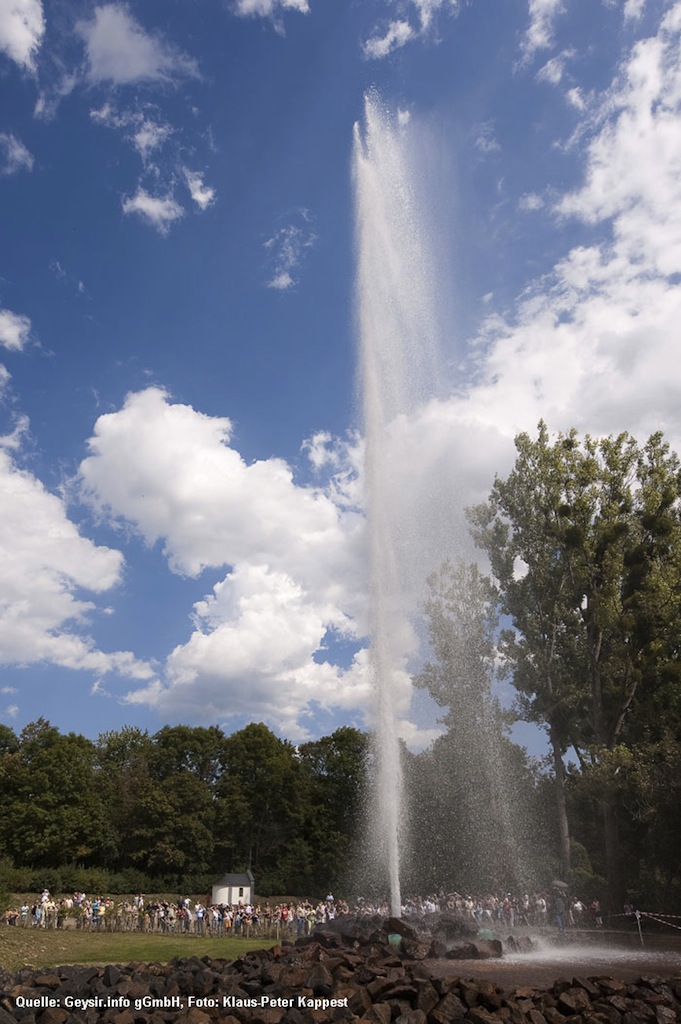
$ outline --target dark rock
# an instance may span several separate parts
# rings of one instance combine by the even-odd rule
[[[573,987],[562,992],[558,999],[558,1009],[565,1014],[577,1014],[586,1011],[591,1010],[591,999],[585,989],[580,987]]]
[[[314,941],[325,948],[341,948],[343,944],[340,932],[328,926],[321,927],[317,926],[314,930],[312,937]]]
[[[426,980],[419,985],[415,1004],[415,1008],[422,1010],[427,1016],[440,1001],[440,997],[437,991],[430,981]]]
[[[394,917],[390,917],[387,922],[386,927],[388,933],[397,934],[411,940],[416,940],[418,936],[417,931],[402,919]]]
[[[418,990],[416,986],[405,979],[400,979],[392,982],[389,988],[382,992],[381,999],[385,1001],[397,1000],[406,1002],[411,1006],[413,1002],[417,998]]]
[[[592,999],[599,999],[601,991],[597,985],[587,978],[575,977],[573,980],[573,987],[578,987],[584,989]]]
[[[476,940],[472,943],[476,951],[476,958],[481,959],[498,958],[502,956],[502,945],[499,939],[493,939],[489,940]]]
[[[478,999],[478,988],[475,982],[460,980],[458,986],[459,991],[462,1001],[469,1009],[477,1005]]]
[[[488,1009],[493,1010],[497,1010],[502,1007],[504,1000],[503,990],[490,981],[486,980],[481,980],[478,984],[478,1002]]]
[[[529,1022],[529,1024],[546,1024],[546,1017],[538,1009],[532,1008],[527,1013],[527,1019]]]
[[[374,1024],[390,1024],[391,1016],[390,1006],[386,1003],[380,1003],[372,1006],[367,1015],[368,1019]]]
[[[334,979],[330,970],[322,963],[316,963],[306,978],[306,987],[310,988],[315,996],[327,997],[332,995],[334,987]]]
[[[40,1024],[65,1024],[69,1017],[69,1012],[61,1007],[47,1007],[37,1018]]]
[[[657,1024],[675,1024],[673,1023],[679,1019],[675,1010],[668,1006],[657,1005],[655,1008],[655,1015]]]
[[[622,1016],[621,1014],[611,1003],[598,1001],[594,1001],[592,1005],[593,1011],[599,1015],[601,1019],[605,1018],[609,1024],[620,1024]]]
[[[207,957],[191,957],[166,964],[130,964],[98,968],[62,967],[51,971],[25,968],[13,973],[0,969],[0,1024],[357,1024],[633,1024],[674,1024],[681,1019],[681,979],[644,978],[632,983],[601,977],[559,979],[548,989],[521,986],[508,994],[490,980],[461,979],[453,966],[450,975],[437,977],[432,963],[418,957],[440,952],[441,938],[428,936],[412,921],[400,924],[371,920],[318,930],[303,943],[249,953],[233,962]],[[484,957],[501,955],[499,940],[460,939],[448,956]],[[65,1001],[67,996],[129,998],[130,1008],[96,1006],[71,1012]],[[309,1005],[279,1006],[259,1003],[262,994],[274,999],[293,995],[319,1000],[340,999],[341,1006]],[[189,1006],[188,996],[215,998],[215,1005]],[[392,929],[403,938],[399,952],[385,942]],[[152,1006],[135,1007],[135,1000],[150,995],[157,1002]],[[168,1008],[165,1000],[180,996],[181,1008]],[[228,995],[235,998],[234,1007],[222,1003]],[[24,997],[29,1005],[16,1006],[17,997]],[[256,1006],[247,1006],[249,997],[258,1001]]]
[[[454,1018],[461,1018],[465,1017],[468,1009],[454,992],[448,992],[440,1001],[428,1015],[428,1019],[431,1024],[447,1024],[448,1021]]]
[[[282,1024],[306,1024],[306,1017],[302,1011],[295,1007],[291,1007],[286,1012],[282,1018]]]
[[[488,1010],[483,1007],[480,1006],[471,1008],[468,1012],[467,1019],[474,1024],[498,1024],[497,1018]]]
[[[549,1024],[564,1024],[565,1018],[556,1007],[548,1006],[544,1006],[543,1013],[548,1023]]]
[[[626,983],[618,979],[614,979],[605,977],[603,978],[594,979],[601,992],[605,992],[607,994],[616,994],[625,993],[627,989]]]
[[[403,1014],[402,1014],[395,1019],[395,1024],[426,1024],[426,1015],[422,1010],[416,1009]]]
[[[476,959],[476,948],[472,942],[467,942],[465,943],[459,943],[449,948],[446,954],[447,959],[452,959],[456,960],[465,959]]]

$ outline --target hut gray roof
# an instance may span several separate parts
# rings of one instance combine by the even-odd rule
[[[216,887],[239,886],[243,887],[248,886],[254,887],[254,877],[249,868],[245,873],[225,873],[215,884]]]

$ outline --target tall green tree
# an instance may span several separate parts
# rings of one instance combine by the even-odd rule
[[[487,577],[483,576],[476,565],[446,561],[440,569],[428,578],[429,596],[425,605],[429,640],[433,658],[414,679],[415,686],[426,690],[445,712],[441,720],[447,727],[463,734],[472,730],[486,728],[491,716],[498,711],[492,696],[492,685],[495,672],[496,644],[495,633],[498,625],[497,592]]]
[[[108,860],[120,869],[131,867],[156,875],[176,876],[209,870],[213,860],[214,834],[214,787],[219,767],[220,751],[224,738],[219,728],[163,727],[151,738],[146,731],[131,727],[101,735],[98,745],[98,766],[102,790],[106,796],[111,819],[115,824],[115,841]]]
[[[583,767],[595,765],[626,736],[641,740],[651,699],[669,707],[678,661],[678,636],[681,623],[681,477],[678,460],[658,433],[641,446],[629,435],[579,439],[575,431],[551,440],[546,424],[540,423],[536,441],[524,433],[515,438],[518,454],[514,468],[506,480],[496,479],[487,502],[468,511],[474,539],[488,554],[500,595],[500,611],[511,619],[513,628],[502,633],[501,649],[519,691],[525,716],[546,726],[552,748],[563,870],[569,869],[569,834],[565,801],[563,756],[568,747],[574,748]],[[601,804],[606,871],[613,890],[620,894],[624,884],[613,801],[604,792]]]
[[[309,860],[308,888],[312,891],[347,884],[356,868],[360,854],[357,841],[364,830],[366,807],[369,752],[369,736],[352,727],[344,726],[336,730],[329,736],[301,745],[298,754],[302,769],[305,788],[305,836],[312,855]]]
[[[152,775],[153,742],[147,731],[135,727],[127,726],[118,731],[108,731],[98,737],[96,766],[99,788],[105,802],[112,827],[109,833],[109,843],[106,851],[105,866],[119,870],[132,867],[147,872],[153,851],[154,838],[147,820],[147,808],[155,806],[159,787]]]
[[[226,738],[222,745],[220,777],[216,785],[216,850],[230,870],[250,868],[266,877],[274,873],[279,859],[284,855],[290,842],[296,837],[304,818],[302,774],[295,749],[291,743],[280,739],[262,723],[253,723]]]
[[[96,748],[91,741],[74,733],[63,735],[42,717],[21,731],[16,748],[11,742],[3,757],[3,817],[4,845],[15,863],[35,867],[58,867],[76,861],[87,864],[98,863],[103,839],[108,827],[106,808],[97,786],[94,769]]]
[[[532,868],[529,846],[534,836],[531,775],[522,751],[507,738],[508,717],[501,709],[493,693],[497,663],[498,593],[475,564],[445,562],[428,580],[430,594],[425,606],[432,658],[414,679],[415,686],[426,690],[444,711],[440,720],[447,730],[428,751],[408,761],[411,791],[416,797],[410,814],[414,823],[414,859],[423,862],[423,839],[427,836],[429,857],[439,874],[439,883],[466,885],[470,890],[495,889],[506,883],[529,884]]]

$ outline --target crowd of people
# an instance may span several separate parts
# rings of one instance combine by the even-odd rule
[[[516,896],[510,893],[502,895],[489,894],[483,897],[464,896],[456,893],[423,899],[407,900],[403,907],[403,914],[427,914],[445,909],[473,917],[480,926],[490,927],[496,925],[511,929],[520,926],[539,928],[554,926],[563,931],[567,927],[579,928],[590,926],[598,928],[603,926],[603,918],[599,899],[588,903],[575,896],[569,897],[565,888],[561,887]]]
[[[293,938],[308,934],[318,925],[328,923],[340,915],[353,915],[363,917],[388,916],[390,912],[388,903],[359,898],[353,905],[330,894],[323,900],[303,900],[271,903],[267,901],[242,904],[212,904],[210,898],[193,900],[187,896],[172,900],[146,898],[143,894],[117,901],[111,898],[89,897],[82,892],[55,900],[46,888],[40,897],[12,909],[4,915],[8,924],[21,927],[44,928],[76,927],[89,930],[135,931],[218,936]],[[446,912],[473,919],[480,928],[558,928],[561,932],[567,928],[603,927],[603,919],[599,901],[586,902],[576,897],[569,897],[565,889],[553,889],[517,896],[510,893],[481,896],[442,893],[406,898],[402,905],[402,917],[425,918],[432,914]]]

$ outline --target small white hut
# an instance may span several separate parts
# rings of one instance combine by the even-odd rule
[[[249,868],[245,873],[227,873],[212,886],[212,905],[226,904],[246,905],[252,902],[255,892],[255,885],[253,875]]]

